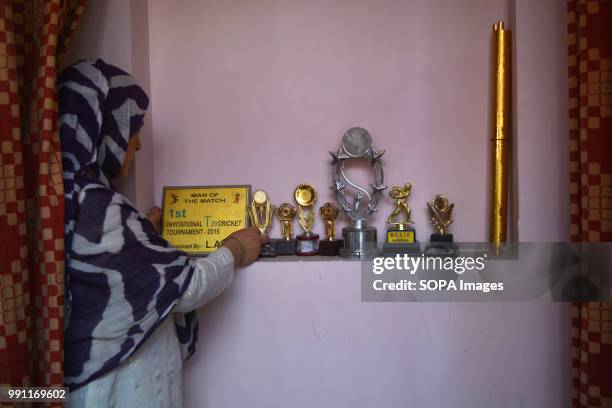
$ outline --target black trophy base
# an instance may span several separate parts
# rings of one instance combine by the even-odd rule
[[[431,234],[431,243],[426,246],[425,253],[428,256],[458,256],[458,247],[453,241],[453,234]]]
[[[453,241],[453,235],[451,234],[439,234],[433,233],[435,234],[431,234],[430,242],[434,243],[443,242],[448,243],[452,243]]]
[[[342,240],[321,240],[319,243],[319,249],[318,254],[325,256],[337,256],[339,251],[342,246]]]
[[[260,257],[276,257],[277,255],[277,241],[275,240],[271,240],[270,242],[263,245],[261,250]]]
[[[421,249],[419,241],[411,243],[387,243],[389,242],[383,244],[383,256],[394,256],[398,254],[402,255],[405,254],[411,256],[419,256],[421,253]]]
[[[286,239],[281,239],[277,241],[277,255],[281,256],[290,255],[295,255],[296,249],[296,243],[295,239],[285,240]]]

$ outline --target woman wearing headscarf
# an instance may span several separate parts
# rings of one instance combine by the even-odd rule
[[[135,152],[140,146],[139,135],[149,98],[129,74],[100,60],[80,62],[65,69],[59,77],[58,91],[65,199],[66,285],[65,344],[65,382],[71,391],[71,407],[181,407],[181,364],[194,352],[198,334],[197,309],[218,295],[231,284],[234,268],[254,261],[267,237],[259,235],[256,229],[245,229],[232,234],[217,251],[206,258],[193,258],[169,245],[158,233],[155,225],[123,196],[114,190],[112,180],[127,174]]]

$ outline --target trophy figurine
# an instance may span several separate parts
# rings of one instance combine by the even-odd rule
[[[367,225],[366,220],[372,213],[377,211],[376,206],[383,192],[386,188],[383,183],[383,162],[381,158],[385,151],[376,151],[372,144],[372,139],[367,130],[359,127],[350,128],[343,136],[341,147],[337,153],[331,152],[332,158],[332,186],[339,204],[345,214],[349,217],[351,224],[342,230],[343,244],[339,251],[341,257],[353,259],[371,259],[378,255],[377,235],[376,228]],[[345,172],[345,163],[353,161],[361,161],[365,158],[369,163],[373,178],[369,190],[353,182]]]
[[[288,203],[284,203],[276,208],[276,213],[281,223],[281,227],[282,239],[278,240],[276,245],[278,255],[294,255],[296,250],[296,240],[292,238],[292,230],[293,220],[297,211],[295,207]]]
[[[321,217],[325,223],[326,239],[320,241],[319,248],[319,254],[327,256],[336,256],[341,246],[342,241],[335,238],[335,221],[338,216],[339,212],[338,208],[333,203],[327,202],[319,210]]]
[[[308,255],[317,255],[319,247],[319,235],[312,232],[312,228],[315,220],[314,211],[314,204],[317,198],[317,194],[315,189],[312,185],[306,184],[299,184],[295,190],[294,195],[296,201],[298,205],[298,209],[299,221],[304,231],[304,233],[296,237],[296,255],[308,256]]]
[[[390,198],[396,201],[395,208],[388,218],[386,223],[393,226],[387,229],[387,241],[383,247],[383,255],[407,254],[416,255],[420,254],[420,245],[416,238],[415,229],[409,226],[414,223],[411,217],[411,210],[407,203],[412,187],[411,183],[407,183],[402,187],[393,187],[389,193]]]
[[[453,214],[454,204],[450,202],[444,195],[436,195],[431,202],[426,203],[431,217],[431,221],[435,231],[431,236],[431,242],[427,247],[425,251],[426,255],[441,255],[450,256],[459,254],[457,246],[453,241],[453,235],[448,233],[448,228],[453,222]]]
[[[248,209],[249,217],[252,225],[259,229],[260,233],[267,234],[272,224],[272,216],[274,211],[274,207],[271,204],[266,193],[262,190],[258,190],[253,193],[251,205]],[[276,249],[274,241],[262,246],[261,257],[272,257],[276,256]]]

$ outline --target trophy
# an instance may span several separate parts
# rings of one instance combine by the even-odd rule
[[[332,188],[343,211],[351,219],[351,224],[342,230],[343,244],[339,251],[340,257],[355,259],[369,259],[378,255],[377,236],[376,228],[366,225],[367,217],[373,213],[382,193],[387,188],[383,184],[383,164],[381,157],[385,151],[376,151],[373,146],[371,137],[367,130],[359,127],[355,127],[348,130],[343,136],[341,147],[337,153],[331,152],[332,158]],[[373,181],[370,185],[369,191],[350,180],[345,171],[345,163],[352,161],[358,161],[367,159],[373,174]]]
[[[259,229],[261,234],[267,234],[272,224],[272,216],[274,211],[274,207],[271,204],[266,193],[262,190],[258,190],[253,193],[251,205],[248,209],[249,217],[252,225]],[[274,241],[263,245],[260,256],[265,257],[272,257],[276,256],[276,250]]]
[[[339,213],[338,208],[333,204],[327,201],[319,210],[322,218],[325,224],[326,235],[326,239],[320,241],[319,248],[319,255],[336,256],[341,246],[341,240],[335,239],[335,221]]]
[[[312,232],[312,228],[315,220],[314,211],[314,204],[317,198],[316,190],[313,186],[306,184],[299,184],[295,190],[294,195],[296,201],[298,205],[299,222],[304,230],[304,234],[296,236],[296,255],[317,255],[319,244],[319,235]]]
[[[276,208],[276,213],[281,223],[281,227],[282,239],[278,240],[276,244],[278,255],[294,255],[296,250],[296,241],[292,237],[292,228],[293,220],[296,214],[296,208],[288,203],[284,203]]]
[[[433,227],[436,232],[431,235],[431,242],[427,247],[425,251],[426,255],[441,255],[450,256],[459,254],[457,246],[453,241],[453,235],[448,233],[448,228],[453,222],[453,217],[452,213],[455,205],[449,201],[444,195],[436,195],[431,202],[427,203]]]
[[[409,226],[415,222],[411,219],[411,210],[407,203],[412,187],[410,183],[406,183],[403,187],[393,187],[389,193],[390,198],[395,199],[395,208],[388,218],[386,223],[393,226],[387,229],[387,241],[383,247],[383,255],[408,254],[415,255],[420,254],[420,245],[416,238],[415,229]]]

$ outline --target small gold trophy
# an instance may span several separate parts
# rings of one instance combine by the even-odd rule
[[[453,215],[454,203],[450,203],[446,196],[438,194],[434,197],[432,201],[427,203],[428,209],[430,214],[433,227],[436,232],[431,235],[431,242],[427,247],[425,253],[428,255],[456,255],[458,252],[457,246],[453,242],[453,235],[448,233],[449,226],[453,223]]]
[[[296,245],[296,255],[315,255],[318,253],[319,243],[319,235],[312,232],[312,228],[315,220],[314,213],[314,204],[317,198],[317,194],[315,189],[312,185],[306,184],[299,184],[295,190],[294,195],[296,201],[298,205],[298,209],[299,221],[304,231],[304,234],[298,235]]]
[[[402,187],[396,186],[391,189],[389,196],[396,202],[394,210],[387,219],[387,223],[393,226],[387,229],[387,240],[383,247],[383,255],[408,254],[416,255],[420,253],[420,244],[416,240],[415,233],[415,229],[410,226],[414,222],[411,217],[411,210],[407,203],[412,187],[411,183],[407,183]]]
[[[339,214],[339,210],[334,204],[327,202],[319,209],[321,217],[325,223],[326,235],[326,239],[320,241],[319,248],[319,255],[336,256],[341,246],[342,240],[335,240],[335,221]]]
[[[274,212],[274,208],[271,204],[266,193],[262,190],[258,190],[253,193],[251,205],[248,209],[248,212],[251,223],[254,227],[258,228],[261,234],[267,234],[272,224],[272,216]],[[261,257],[272,257],[276,256],[276,248],[273,242],[262,245]]]
[[[288,203],[284,203],[276,208],[276,213],[281,223],[281,227],[282,239],[277,241],[277,255],[291,255],[295,254],[296,246],[296,241],[292,237],[292,230],[293,220],[297,211],[295,207]]]

